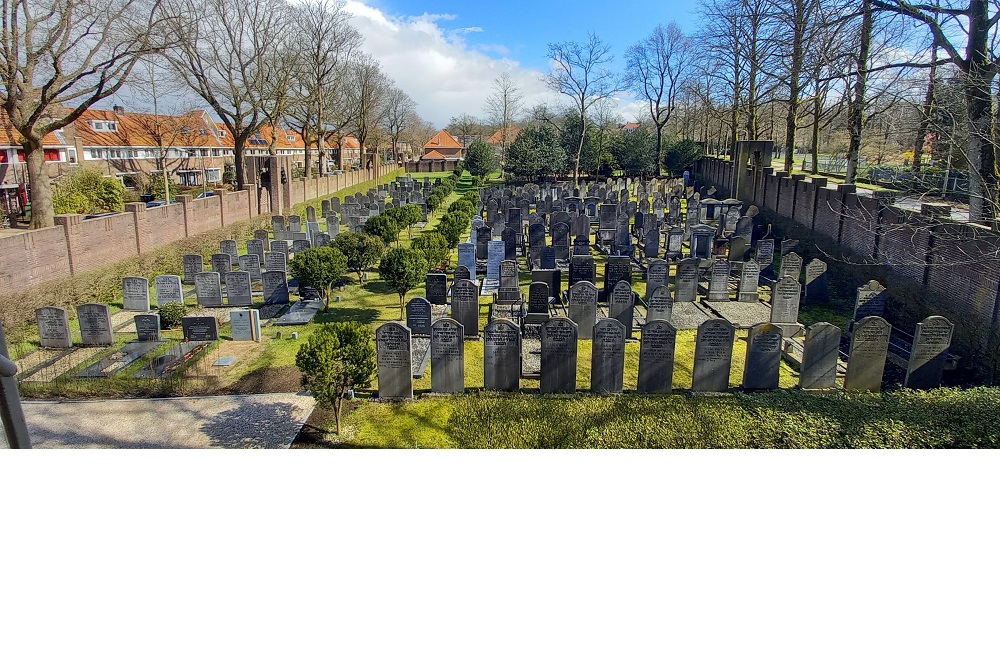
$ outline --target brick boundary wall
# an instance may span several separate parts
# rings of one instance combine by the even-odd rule
[[[197,199],[189,195],[178,196],[178,203],[151,208],[139,203],[128,203],[124,213],[85,220],[82,215],[56,215],[56,226],[0,237],[0,293],[7,294],[30,289],[43,283],[99,268],[112,263],[134,257],[175,241],[223,228],[270,212],[265,203],[258,211],[255,185],[236,192],[215,190],[217,196]],[[306,180],[299,179],[288,183],[292,206],[319,197],[331,196],[343,189],[378,178],[394,170],[387,167],[377,169],[350,171],[338,175]]]

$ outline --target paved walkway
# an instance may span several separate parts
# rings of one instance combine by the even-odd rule
[[[23,406],[33,448],[288,448],[313,410],[316,401],[306,394],[280,393],[233,396],[215,396],[179,398],[81,401],[24,401]]]

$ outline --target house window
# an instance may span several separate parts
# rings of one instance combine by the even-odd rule
[[[92,127],[95,131],[104,132],[117,132],[117,121],[99,121],[95,120],[90,122]]]
[[[213,157],[217,157],[220,156],[220,149],[212,149],[211,154]]]
[[[206,170],[206,182],[211,183],[216,183],[221,181],[221,168],[210,168]]]

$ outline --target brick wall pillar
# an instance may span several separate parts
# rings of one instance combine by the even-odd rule
[[[256,217],[259,213],[257,197],[258,190],[258,186],[254,184],[248,184],[243,186],[243,191],[247,192],[248,210],[248,215],[250,219]]]
[[[67,251],[67,256],[69,264],[70,274],[74,274],[74,237],[77,227],[83,222],[83,215],[79,214],[70,214],[66,215],[57,215],[54,217],[55,225],[63,227],[66,241]]]
[[[125,206],[126,212],[133,214],[133,225],[135,232],[135,241],[137,254],[141,254],[144,249],[152,249],[150,248],[145,248],[146,244],[142,238],[142,228],[140,223],[145,220],[146,212],[146,207],[144,203],[127,203]]]
[[[190,195],[177,195],[177,201],[183,206],[184,228],[184,234],[185,238],[190,237],[190,226],[193,220],[194,215],[193,208],[193,197]]]
[[[226,225],[226,204],[225,199],[228,191],[224,189],[217,189],[212,191],[218,196],[218,198],[220,209],[220,226],[224,228]]]

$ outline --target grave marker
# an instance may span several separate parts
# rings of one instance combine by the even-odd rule
[[[678,265],[676,270],[674,290],[674,302],[694,302],[697,295],[699,274],[700,260],[696,258],[688,258],[681,261]]]
[[[605,318],[597,322],[593,330],[593,337],[591,367],[591,392],[598,394],[616,394],[623,392],[623,384],[625,353],[625,340],[629,332],[623,324],[617,319]]]
[[[226,274],[227,296],[227,306],[252,306],[251,281],[250,273],[245,271],[232,271]]]
[[[123,310],[148,312],[150,306],[149,291],[149,283],[148,279],[144,277],[127,276],[123,278]]]
[[[427,300],[432,304],[437,305],[447,305],[447,275],[443,273],[427,273],[425,281],[425,291]]]
[[[801,286],[797,280],[790,276],[784,276],[772,286],[772,298],[770,318],[771,323],[797,323],[798,318]]]
[[[462,325],[453,319],[447,318],[440,318],[433,323],[430,333],[431,372],[432,392],[437,393],[464,393],[464,334]]]
[[[840,328],[826,322],[820,322],[812,325],[807,328],[800,370],[799,387],[803,389],[831,389],[836,387],[836,378],[842,332]]]
[[[743,379],[743,388],[750,390],[772,390],[778,388],[783,336],[781,327],[768,323],[761,323],[751,327],[749,331]]]
[[[376,329],[377,362],[378,372],[378,395],[380,399],[404,399],[408,400],[413,398],[411,332],[404,326],[395,322],[387,322]]]
[[[641,333],[637,390],[640,393],[671,393],[672,383],[676,338],[676,328],[666,320],[649,320],[642,328]],[[667,293],[667,289],[663,287],[657,291]]]
[[[668,286],[664,285],[657,288],[648,299],[646,321],[671,321],[672,314],[673,300]]]
[[[847,371],[844,388],[850,391],[880,391],[891,332],[891,325],[881,317],[869,315],[856,323],[852,332]]]
[[[72,347],[72,342],[67,311],[63,308],[57,307],[43,307],[36,310],[36,322],[39,330],[40,346],[46,348],[67,349]]]
[[[156,300],[158,308],[163,306],[167,303],[176,302],[183,304],[184,300],[182,282],[180,277],[175,275],[161,275],[154,277],[154,286],[156,293]]]
[[[452,287],[452,297],[451,316],[462,325],[466,337],[475,338],[479,336],[479,294],[477,285],[470,280],[459,279],[455,281]]]
[[[261,338],[261,331],[259,311],[255,309],[239,309],[230,311],[231,332],[233,341],[259,341]]]
[[[692,388],[692,392],[722,392],[728,390],[735,330],[731,323],[723,319],[708,319],[700,324],[697,331]]]
[[[413,336],[431,336],[432,312],[430,301],[421,297],[415,297],[407,302],[405,309],[406,315],[406,325],[410,330]]]
[[[212,308],[217,307],[222,307],[222,301],[221,278],[219,273],[215,272],[203,272],[195,275],[195,286],[197,302],[199,306]]]
[[[134,323],[138,341],[160,341],[160,316],[157,314],[141,314],[134,317]]]
[[[184,339],[188,342],[196,342],[213,341],[218,340],[219,336],[218,329],[218,322],[216,318],[212,316],[190,316],[182,318],[181,322]]]
[[[625,329],[627,337],[631,337],[633,324],[634,308],[634,294],[629,283],[625,280],[621,280],[613,287],[609,302],[609,317],[618,321],[622,324]]]
[[[729,301],[729,281],[731,266],[729,261],[725,259],[716,259],[712,264],[709,282],[709,289],[706,301]]]
[[[575,393],[576,389],[577,355],[578,347],[576,324],[564,317],[553,317],[541,325],[541,356],[540,393]]]
[[[578,325],[578,338],[585,340],[592,339],[593,330],[597,317],[598,290],[594,284],[588,281],[580,281],[571,285],[568,291],[569,307],[569,318]]]
[[[204,263],[202,255],[193,254],[183,255],[184,282],[187,284],[194,284],[196,274],[204,272]]]
[[[819,259],[814,259],[805,266],[805,295],[806,303],[812,304],[826,301],[828,297],[827,282],[827,264]]]
[[[932,389],[940,387],[943,373],[955,326],[943,316],[930,316],[917,324],[904,384],[909,389]]]
[[[885,288],[875,280],[871,280],[857,290],[856,302],[853,317],[854,321],[859,321],[867,317],[882,317],[884,314],[886,299]]]
[[[263,295],[265,305],[277,305],[290,303],[289,293],[285,271],[265,271],[262,273]]]
[[[740,277],[737,297],[739,302],[752,303],[756,303],[760,300],[758,291],[760,273],[761,267],[754,259],[743,262],[740,272]]]

